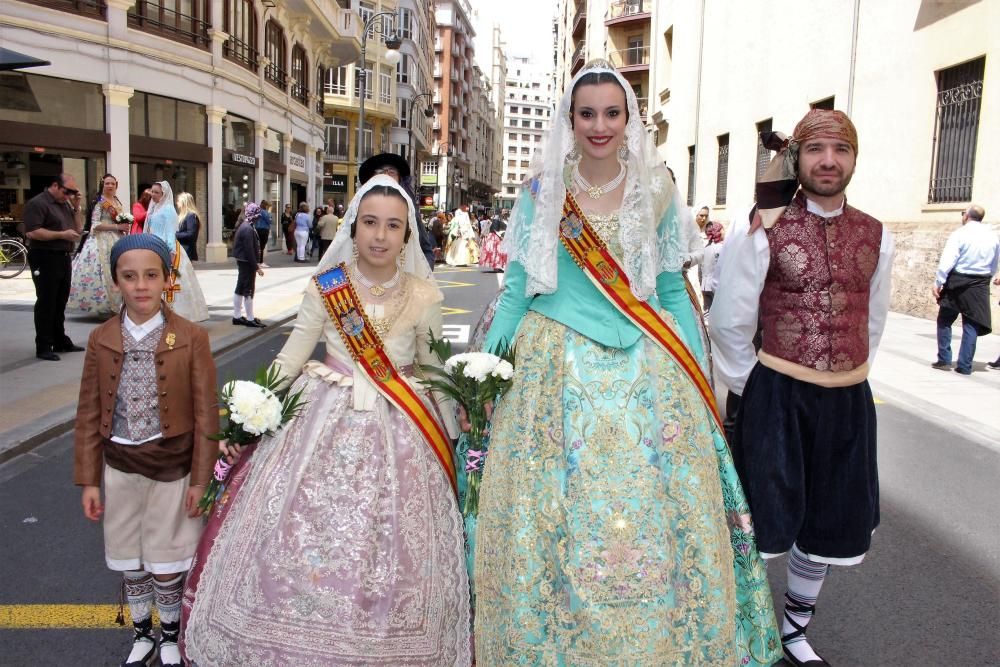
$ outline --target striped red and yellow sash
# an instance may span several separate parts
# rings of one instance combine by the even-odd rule
[[[594,231],[575,199],[567,192],[560,224],[560,240],[570,256],[591,280],[597,289],[626,317],[676,361],[694,384],[720,431],[723,432],[722,422],[711,386],[700,364],[676,331],[647,302],[639,300],[631,291],[629,279],[603,241]]]
[[[343,263],[315,276],[314,280],[322,296],[328,313],[356,364],[365,374],[384,397],[411,419],[439,461],[453,489],[457,494],[457,482],[454,458],[451,443],[438,422],[413,388],[399,373],[388,356],[379,335],[370,324],[360,300],[349,278],[346,265]]]
[[[167,277],[167,283],[163,290],[168,304],[173,302],[175,293],[182,290],[179,280],[179,270],[181,258],[181,247],[179,242],[175,242],[175,247],[170,271],[171,275]]]

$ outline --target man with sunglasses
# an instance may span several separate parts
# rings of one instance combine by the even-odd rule
[[[84,351],[65,334],[64,313],[70,290],[72,270],[72,256],[83,229],[82,195],[73,176],[64,173],[59,175],[46,190],[28,201],[24,210],[24,224],[29,247],[28,259],[36,292],[34,315],[36,355],[40,360],[59,361],[58,352]]]

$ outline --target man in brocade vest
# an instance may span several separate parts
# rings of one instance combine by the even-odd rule
[[[856,129],[845,113],[813,109],[797,125],[791,138],[775,132],[761,135],[766,147],[779,151],[757,186],[757,205],[736,219],[720,260],[722,269],[713,304],[710,328],[716,369],[739,404],[731,440],[733,456],[751,507],[759,550],[765,558],[789,552],[782,639],[786,660],[794,665],[825,665],[804,635],[830,564],[851,565],[862,562],[879,519],[875,408],[867,376],[885,325],[891,291],[892,236],[878,220],[848,205],[844,194],[854,172],[858,146]],[[762,347],[755,355],[753,340],[760,320]]]

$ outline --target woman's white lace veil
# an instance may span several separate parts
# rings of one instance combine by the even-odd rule
[[[350,202],[336,235],[329,248],[320,260],[317,273],[325,271],[342,262],[349,264],[353,261],[353,240],[350,235],[351,227],[357,218],[361,201],[367,193],[377,186],[388,186],[398,191],[406,202],[408,211],[409,239],[404,248],[401,268],[405,272],[427,280],[432,280],[429,266],[419,246],[419,232],[416,214],[412,200],[398,182],[388,175],[379,174],[368,180],[358,191]]]
[[[178,223],[173,191],[169,183],[166,180],[155,183],[163,190],[163,195],[159,203],[151,202],[147,215],[147,219],[152,220],[155,214],[168,214],[173,211],[171,219],[176,229]]]
[[[620,258],[636,298],[645,300],[655,292],[656,277],[662,271],[681,271],[689,233],[678,221],[675,207],[666,224],[659,225],[660,219],[676,199],[676,190],[650,136],[643,125],[636,96],[628,83],[611,64],[604,60],[594,60],[585,65],[569,84],[558,106],[551,128],[532,161],[530,185],[523,188],[518,198],[531,197],[534,191],[534,213],[529,215],[531,207],[514,205],[504,243],[510,260],[520,263],[526,271],[526,295],[553,293],[557,288],[557,269],[558,235],[575,141],[570,115],[573,89],[580,79],[588,74],[601,73],[613,76],[624,89],[629,113],[625,134],[625,142],[628,150],[625,186],[619,217],[619,235],[624,257]]]

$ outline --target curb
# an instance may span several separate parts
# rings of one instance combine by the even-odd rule
[[[55,410],[2,434],[6,441],[0,450],[0,465],[16,457],[29,452],[52,439],[72,430],[75,421],[76,406]],[[267,334],[275,327],[282,326],[295,318],[299,308],[289,308],[276,315],[266,329],[253,329],[246,337],[236,333],[220,337],[212,346],[213,358],[224,355],[242,344]]]

